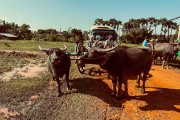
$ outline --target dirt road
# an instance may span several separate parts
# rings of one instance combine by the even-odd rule
[[[139,88],[135,88],[135,80],[128,80],[129,92],[129,97],[121,100],[117,100],[111,97],[110,94],[112,86],[111,80],[107,79],[107,76],[105,75],[96,78],[92,77],[88,78],[86,76],[81,78],[73,79],[72,86],[75,92],[68,95],[62,97],[60,101],[58,112],[56,113],[56,117],[60,119],[75,119],[82,120],[80,119],[96,120],[100,120],[104,119],[109,120],[115,120],[119,119],[124,120],[178,120],[180,116],[180,71],[172,69],[162,69],[161,66],[153,66],[150,72],[151,76],[146,83],[146,94],[141,94]]]
[[[170,70],[163,69],[159,66],[153,66],[151,72],[150,70],[151,77],[147,80],[146,89],[147,93],[144,95],[140,94],[140,90],[136,88],[134,88],[135,82],[136,81],[130,80],[129,81],[129,93],[130,97],[129,99],[125,99],[123,103],[124,109],[121,111],[118,112],[123,114],[120,115],[116,114],[112,114],[109,118],[109,119],[113,118],[130,119],[134,120],[137,119],[142,119],[161,120],[166,119],[170,120],[170,119],[174,120],[178,120],[180,116],[180,72],[169,69]]]

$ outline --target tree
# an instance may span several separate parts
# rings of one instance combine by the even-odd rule
[[[160,23],[158,19],[154,19],[154,27],[155,35],[157,35],[156,30],[157,27]]]
[[[114,18],[112,18],[106,23],[109,23],[110,26],[114,28],[114,29],[118,31],[119,30],[119,26],[123,24],[122,23],[119,19],[119,21]]]
[[[32,32],[29,30],[30,26],[26,24],[22,24],[24,25],[20,26],[19,31],[19,36],[21,39],[25,39],[30,40],[32,37]]]
[[[151,28],[153,26],[155,19],[154,17],[149,17],[151,18],[148,18],[149,30],[150,31],[152,31]]]
[[[103,25],[104,22],[103,19],[97,18],[94,23],[94,25]]]
[[[161,30],[160,37],[162,37],[162,34],[165,30],[164,29],[166,26],[167,19],[165,18],[161,18],[160,21],[161,26]]]

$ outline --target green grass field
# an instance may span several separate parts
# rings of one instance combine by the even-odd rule
[[[74,51],[74,47],[75,43],[58,42],[47,42],[41,41],[25,40],[18,40],[14,41],[6,40],[0,40],[0,50],[7,50],[22,51],[39,51],[39,50],[38,46],[41,45],[43,47],[47,48],[60,47],[58,48],[64,47],[63,45],[64,43],[67,47],[69,52],[70,51],[72,52]]]

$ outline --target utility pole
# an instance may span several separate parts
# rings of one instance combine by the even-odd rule
[[[68,36],[70,36],[71,32],[71,27],[69,27],[68,30]],[[69,40],[69,44],[70,42],[70,38],[68,38]]]
[[[180,25],[179,23],[179,27],[178,38],[178,43],[180,43]]]

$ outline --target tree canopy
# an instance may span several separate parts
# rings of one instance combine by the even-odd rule
[[[113,27],[118,33],[119,31],[119,39],[125,42],[136,43],[141,43],[145,36],[153,37],[157,38],[157,37],[167,42],[168,41],[177,38],[178,28],[178,27],[177,23],[172,21],[173,20],[168,20],[164,18],[157,19],[153,17],[148,17],[150,18],[130,19],[128,22],[122,23],[122,21],[114,18],[108,19],[110,20],[105,20],[101,18],[97,18],[92,25],[105,25]],[[88,33],[87,31],[83,31],[77,28],[69,29],[66,31],[58,31],[52,28],[50,29],[42,30],[44,29],[39,29],[36,31],[32,31],[30,30],[30,26],[26,24],[19,25],[13,22],[11,23],[8,22],[0,19],[0,33],[9,33],[18,36],[18,39],[24,40],[31,40],[54,41],[58,41],[75,42],[79,40],[87,40],[88,38]],[[160,31],[161,32],[157,33],[157,28],[159,32]],[[121,34],[120,36],[120,32],[121,30]]]

